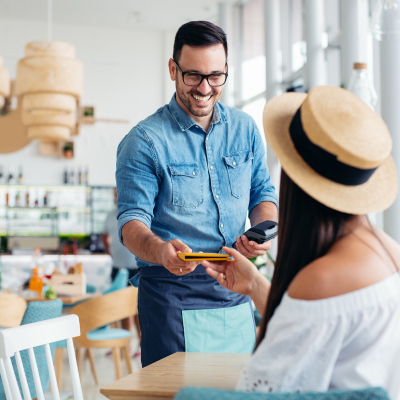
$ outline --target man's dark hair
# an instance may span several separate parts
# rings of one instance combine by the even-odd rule
[[[173,58],[177,63],[179,60],[181,55],[182,47],[186,45],[194,47],[206,47],[219,44],[219,43],[223,44],[227,59],[228,52],[226,34],[219,26],[207,21],[191,21],[181,26],[178,30],[175,37],[173,52]]]

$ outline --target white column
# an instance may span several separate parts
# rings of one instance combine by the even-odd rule
[[[328,47],[326,51],[327,69],[327,85],[340,86],[342,82],[341,79],[341,59],[340,36],[341,32],[340,27],[340,0],[325,0],[325,8],[326,28],[328,35]]]
[[[400,97],[400,76],[399,72],[400,60],[400,40],[391,40],[387,38],[382,38],[380,45],[381,100],[381,114],[388,127],[393,139],[393,144],[392,155],[396,165],[399,178],[400,168],[400,115],[399,111]],[[384,228],[387,233],[398,242],[400,242],[400,196],[398,196],[394,204],[389,209],[384,212]]]
[[[265,44],[266,66],[266,85],[267,101],[280,94],[280,85],[278,81],[278,66],[279,64],[278,53],[280,46],[280,4],[279,0],[264,0],[265,22]],[[280,172],[280,164],[272,150],[267,143],[267,163],[272,182],[275,186],[277,195],[279,194]],[[276,258],[277,250],[277,240],[273,240],[270,252],[269,252],[273,258]]]
[[[327,81],[327,71],[324,50],[322,47],[322,37],[324,30],[324,0],[305,0],[304,4],[305,8],[305,37],[307,45],[307,58],[305,80],[305,87],[309,90],[315,86],[325,85]]]
[[[367,62],[368,60],[367,50],[368,46],[368,31],[369,11],[368,0],[341,0],[341,37],[342,75],[342,83],[346,88],[349,83],[353,68],[353,64],[356,62]]]
[[[282,80],[286,82],[292,74],[292,56],[293,34],[293,0],[281,0],[280,5],[280,33],[282,57]],[[283,88],[284,90],[287,88]]]
[[[234,103],[235,107],[240,108],[242,101],[242,72],[243,50],[243,6],[239,4],[234,6],[233,12],[234,16],[234,33],[235,31],[234,40],[234,99]]]

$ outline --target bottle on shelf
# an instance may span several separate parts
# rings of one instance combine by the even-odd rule
[[[14,169],[13,167],[9,167],[8,182],[8,184],[15,184],[15,178]]]
[[[25,196],[26,207],[29,207],[30,205],[30,197],[28,189]]]
[[[81,185],[82,185],[82,170],[81,166],[79,166],[78,173],[78,184]]]
[[[89,169],[87,165],[85,168],[85,185],[89,185]]]
[[[73,241],[72,245],[72,249],[73,255],[78,255],[78,242],[76,238],[74,238]]]
[[[21,164],[19,167],[18,182],[20,184],[24,183],[23,182],[23,168]]]
[[[38,207],[39,203],[38,197],[38,193],[36,192],[35,196],[35,200],[34,203],[35,207]]]
[[[0,184],[3,184],[3,178],[4,176],[3,171],[3,167],[4,166],[0,165]]]
[[[20,203],[19,205],[20,200],[20,196],[19,191],[17,191],[15,199],[15,206],[18,207],[19,207]]]
[[[8,206],[9,204],[9,194],[7,189],[5,197],[5,205]]]
[[[48,204],[48,192],[46,191],[43,198],[43,205],[45,208]]]
[[[74,167],[71,167],[69,177],[69,182],[72,186],[75,182],[75,171]]]
[[[68,169],[66,166],[64,169],[64,178],[63,180],[64,184],[68,184]]]

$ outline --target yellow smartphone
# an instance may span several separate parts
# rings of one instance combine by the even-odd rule
[[[199,261],[203,260],[212,261],[224,261],[231,260],[231,258],[229,255],[217,253],[195,253],[181,252],[177,254],[179,258],[185,261]]]

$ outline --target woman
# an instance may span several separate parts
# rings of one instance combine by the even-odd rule
[[[233,249],[223,248],[235,261],[222,263],[203,262],[209,274],[218,280],[221,285],[235,292],[250,295],[260,312],[264,314],[255,352],[246,365],[237,386],[238,390],[257,391],[323,391],[332,388],[356,389],[371,386],[380,386],[387,389],[392,399],[400,399],[399,361],[400,357],[400,280],[398,269],[400,262],[400,246],[386,234],[370,225],[365,214],[382,210],[393,204],[397,191],[397,179],[393,161],[390,155],[391,143],[390,134],[380,117],[354,96],[343,89],[330,87],[317,87],[308,94],[288,93],[269,101],[264,112],[264,127],[268,141],[282,165],[279,212],[279,246],[274,276],[271,285],[246,258]]]

